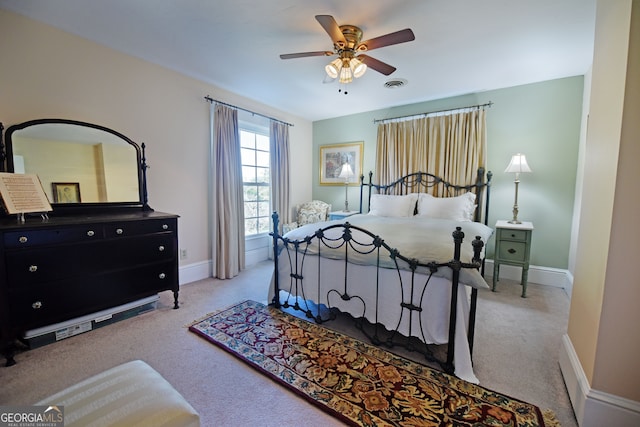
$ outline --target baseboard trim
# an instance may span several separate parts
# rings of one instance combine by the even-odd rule
[[[212,263],[209,259],[209,261],[203,261],[179,267],[179,284],[182,285],[196,281],[212,277]]]
[[[573,276],[568,270],[548,267],[536,266],[532,265],[529,269],[528,282],[533,283],[562,288],[570,297],[573,284]],[[521,267],[506,265],[500,265],[500,278],[504,279],[520,281],[522,272]],[[489,281],[493,274],[494,263],[492,259],[487,259],[485,263],[485,276]]]
[[[563,288],[570,297],[573,283],[573,277],[568,270],[547,267],[535,266],[530,266],[529,273],[529,282],[534,283]],[[212,277],[212,262],[209,260],[186,265],[180,266],[179,271],[179,281],[181,285],[211,277]],[[521,276],[521,268],[508,265],[502,265],[500,269],[500,278],[512,280],[520,280]],[[487,259],[485,265],[485,277],[491,279],[493,272],[493,260]],[[262,253],[259,257],[250,256],[247,262],[248,266],[253,265],[266,259]]]
[[[562,338],[562,344],[559,356],[559,362],[565,385],[577,420],[579,425],[583,425],[584,410],[586,399],[590,389],[590,386],[574,348],[568,335],[566,333]]]
[[[597,390],[591,389],[571,341],[566,333],[563,337],[559,360],[562,374],[579,426],[584,427],[599,427],[605,425],[610,425],[618,427],[634,427],[640,425],[640,402],[634,401]]]
[[[208,260],[181,266],[179,268],[179,284],[182,285],[212,277],[213,275],[213,264],[211,260]],[[246,260],[246,269],[265,260],[266,260],[263,253],[260,257],[248,256]]]

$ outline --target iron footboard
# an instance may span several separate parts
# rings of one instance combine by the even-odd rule
[[[474,256],[471,263],[461,262],[461,246],[465,235],[459,226],[453,232],[453,259],[444,263],[426,262],[405,257],[395,249],[386,244],[382,238],[362,228],[348,223],[334,224],[317,230],[314,234],[299,240],[290,240],[278,234],[278,213],[272,214],[273,230],[274,276],[272,305],[279,308],[290,308],[301,311],[319,324],[335,318],[335,312],[330,302],[332,297],[345,301],[357,300],[362,306],[362,316],[353,316],[356,320],[356,325],[374,345],[391,347],[398,346],[421,353],[429,361],[438,363],[446,373],[454,374],[455,335],[458,312],[458,291],[460,284],[460,273],[462,269],[479,269],[481,265],[481,254],[484,244],[478,236],[472,242]],[[448,318],[448,340],[446,346],[446,357],[436,356],[427,343],[421,312],[427,309],[427,294],[433,275],[441,269],[450,269],[451,274]],[[350,269],[355,268],[349,258],[357,253],[369,255],[375,270],[371,284],[366,291],[374,294],[365,296],[355,293],[349,282]],[[339,260],[344,272],[344,278],[331,284],[321,293],[323,270],[320,266],[324,253],[330,251],[335,255],[338,250],[342,254]],[[387,275],[392,273],[395,283],[400,286],[401,301],[380,301],[381,286],[391,286],[380,277],[383,269]],[[477,289],[472,288],[469,305],[470,309],[467,327],[467,337],[471,351],[473,347],[477,298]],[[379,320],[379,311],[383,305],[397,304],[400,308],[396,325],[382,324]],[[317,289],[308,289],[305,285],[305,264],[318,263],[313,278],[308,278],[307,282],[317,281]],[[288,263],[290,273],[287,282],[282,283],[279,276],[279,263]],[[405,315],[409,329],[406,335],[398,331]],[[418,319],[419,331],[414,331],[414,319]],[[366,302],[373,299],[373,307],[368,307]],[[327,307],[322,307],[320,301],[326,301]],[[281,297],[281,291],[286,291],[286,297]]]

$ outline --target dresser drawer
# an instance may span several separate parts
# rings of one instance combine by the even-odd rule
[[[174,233],[162,233],[149,236],[142,236],[123,239],[111,239],[96,243],[89,243],[71,244],[54,247],[41,247],[26,251],[13,250],[5,253],[7,275],[9,288],[20,287],[91,274],[104,273],[137,265],[160,262],[175,259],[177,252],[175,237]],[[64,257],[57,256],[64,252]]]
[[[9,315],[13,322],[18,322],[28,329],[42,326],[85,315],[152,295],[165,290],[177,290],[177,269],[174,262],[170,261],[97,275],[71,278],[71,279],[49,282],[35,286],[9,289],[8,295],[10,300]]]
[[[501,261],[525,262],[527,253],[526,254],[527,244],[523,242],[507,241],[504,240],[500,242],[498,256]]]
[[[65,228],[17,231],[4,233],[3,241],[6,249],[37,246],[42,245],[52,245],[64,243],[90,241],[106,238],[126,237],[164,232],[177,232],[177,221],[172,218],[141,221],[125,221],[116,223],[98,224]]]
[[[108,307],[111,301],[105,301],[100,288],[99,278],[91,277],[78,277],[72,279],[48,282],[37,286],[26,286],[19,288],[13,288],[9,290],[8,295],[11,302],[9,309],[9,315],[12,321],[21,325],[25,329],[29,329],[55,323],[72,318],[81,316]]]
[[[103,228],[99,225],[88,225],[84,227],[74,227],[54,229],[36,230],[29,230],[10,232],[6,232],[3,237],[4,245],[7,249],[39,246],[44,245],[53,245],[62,243],[101,240],[104,236]]]
[[[178,272],[177,263],[170,261],[151,264],[124,271],[110,273],[107,278],[108,280],[108,287],[119,292],[126,292],[132,295],[135,295],[137,299],[157,293],[161,291],[168,290],[177,291],[179,286],[178,283]]]
[[[170,260],[177,256],[177,246],[176,235],[173,233],[160,233],[147,236],[140,236],[128,238],[110,240],[100,247],[101,256],[108,260],[105,268],[112,269],[117,269],[131,266]]]
[[[171,217],[167,219],[150,220],[142,221],[137,221],[105,224],[105,235],[107,238],[120,237],[124,237],[163,232],[177,232],[177,221]]]
[[[23,250],[5,251],[5,258],[7,282],[7,287],[12,288],[59,280],[72,277],[94,274],[96,270],[105,260],[100,257],[104,242],[82,243],[60,245],[53,247],[37,247],[27,251]]]
[[[497,239],[504,240],[509,240],[526,242],[527,238],[528,231],[524,230],[502,229],[498,229],[499,233],[498,234]]]

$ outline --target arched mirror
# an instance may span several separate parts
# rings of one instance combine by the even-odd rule
[[[147,210],[145,169],[143,153],[138,145],[129,138],[114,130],[95,124],[63,119],[40,119],[26,122],[9,127],[5,134],[7,168],[9,172],[37,174],[54,211],[93,207],[139,206]]]

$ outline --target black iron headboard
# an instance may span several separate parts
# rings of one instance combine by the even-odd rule
[[[468,192],[473,192],[476,196],[477,207],[474,214],[474,221],[483,223],[488,226],[488,219],[491,181],[492,175],[491,171],[487,172],[485,178],[485,171],[482,167],[478,169],[475,183],[467,185],[454,185],[435,175],[424,172],[417,172],[406,175],[389,184],[384,185],[380,184],[375,184],[372,182],[373,172],[369,172],[369,179],[367,183],[364,182],[364,174],[360,178],[360,213],[363,213],[364,192],[365,186],[368,190],[366,197],[367,207],[367,211],[369,210],[371,194],[387,194],[404,195],[412,193],[429,193],[438,197],[452,197]]]

